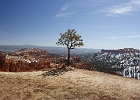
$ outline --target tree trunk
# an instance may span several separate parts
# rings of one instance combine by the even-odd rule
[[[0,69],[2,69],[2,64],[0,62]]]
[[[68,48],[68,67],[70,64],[70,48]]]

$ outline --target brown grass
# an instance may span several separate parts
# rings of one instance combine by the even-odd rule
[[[43,72],[42,71],[34,72],[21,72],[17,73],[7,72],[0,72],[0,100],[140,100],[140,81],[135,79],[131,79],[120,77],[122,76],[117,76],[103,73],[95,71],[90,71],[78,69],[73,70],[75,71],[66,72],[65,74],[58,76],[47,76],[43,78],[42,76],[37,76],[42,74]]]

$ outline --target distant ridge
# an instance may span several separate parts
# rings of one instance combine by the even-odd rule
[[[59,47],[47,46],[43,46],[29,45],[25,44],[27,45],[0,45],[0,51],[5,52],[12,52],[26,48],[38,48],[44,50],[48,51],[47,52],[61,55],[67,55],[67,48],[65,47]],[[71,54],[74,55],[79,55],[91,53],[101,52],[101,49],[95,49],[81,48],[76,48],[78,49],[71,50]]]
[[[111,50],[106,50],[102,49],[101,52],[102,53],[116,53],[114,54],[119,53],[140,53],[140,50],[139,49],[129,48],[122,48],[124,49]]]

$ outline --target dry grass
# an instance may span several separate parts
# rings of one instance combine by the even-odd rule
[[[16,73],[0,72],[0,100],[140,100],[140,81],[135,79],[131,79],[120,77],[122,76],[117,76],[103,73],[95,71],[90,71],[78,69],[73,70],[75,71],[71,71],[59,76],[47,76],[43,78],[42,76],[37,76],[42,74],[43,72],[42,71],[34,72],[22,72]]]

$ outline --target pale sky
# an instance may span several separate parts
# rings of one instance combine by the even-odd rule
[[[60,36],[59,34],[65,32],[69,29],[74,29],[78,32],[76,33],[81,35],[84,42],[84,48],[105,49],[112,49],[129,48],[133,48],[140,49],[140,44],[139,46],[140,40],[140,0],[0,0],[0,45],[21,45],[25,44],[43,46],[58,46],[55,44]]]

